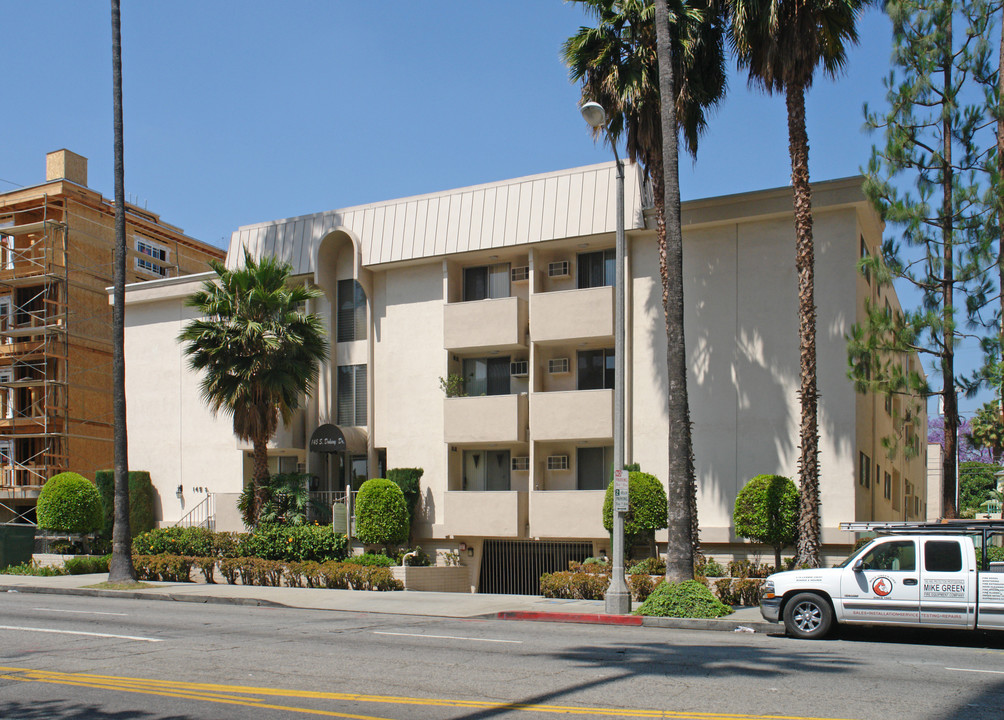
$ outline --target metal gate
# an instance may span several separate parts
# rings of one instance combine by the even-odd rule
[[[561,542],[484,540],[479,579],[479,593],[540,595],[539,578],[544,573],[568,570],[568,564],[571,560],[580,562],[591,556],[593,547],[591,542]]]

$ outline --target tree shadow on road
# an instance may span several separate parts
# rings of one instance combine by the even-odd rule
[[[765,680],[802,672],[828,673],[836,675],[850,671],[858,665],[857,661],[838,656],[827,650],[807,649],[803,651],[752,646],[667,644],[663,641],[603,646],[581,646],[554,653],[545,653],[544,657],[565,661],[571,670],[600,669],[619,672],[611,677],[598,678],[591,674],[588,680],[493,708],[483,709],[459,716],[457,720],[486,720],[531,705],[547,704],[584,690],[591,691],[626,680],[650,677],[662,681],[667,677],[712,679],[716,678]]]
[[[165,715],[133,709],[116,712],[111,712],[91,704],[85,704],[56,700],[39,700],[28,703],[10,702],[0,703],[0,718],[7,720],[183,720],[199,720],[195,717],[188,715]]]

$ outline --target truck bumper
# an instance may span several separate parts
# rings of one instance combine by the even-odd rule
[[[778,622],[781,602],[781,598],[766,598],[760,600],[760,609],[762,617],[769,622]]]

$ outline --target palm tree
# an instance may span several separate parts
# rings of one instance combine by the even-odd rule
[[[808,166],[808,144],[805,121],[805,93],[811,86],[817,67],[821,66],[827,76],[834,77],[841,71],[846,60],[846,47],[857,42],[856,22],[864,0],[802,0],[796,3],[777,0],[727,0],[730,23],[730,37],[740,67],[748,70],[750,83],[769,93],[784,92],[786,100],[794,203],[799,309],[801,425],[799,471],[801,497],[799,519],[798,562],[818,568],[820,539],[819,508],[818,427],[815,336],[816,318],[814,299],[814,253],[811,200]]]
[[[255,497],[249,516],[255,522],[260,512],[269,478],[267,444],[277,429],[280,417],[287,423],[311,384],[317,381],[319,362],[327,358],[328,343],[317,315],[301,311],[301,304],[322,294],[319,289],[289,284],[291,266],[270,257],[255,260],[245,247],[242,267],[231,271],[218,262],[211,263],[217,278],[207,282],[185,302],[204,316],[190,322],[180,334],[191,368],[205,373],[201,383],[202,396],[214,414],[221,412],[232,416],[234,432],[238,438],[253,445],[253,482]]]
[[[113,75],[114,171],[115,214],[114,223],[115,236],[113,330],[113,388],[114,510],[112,556],[109,565],[109,583],[136,582],[136,573],[132,562],[129,517],[128,469],[125,386],[124,337],[125,237],[123,117],[122,102],[121,35],[120,0],[111,0]]]
[[[607,140],[615,143],[624,136],[629,159],[638,162],[652,182],[657,225],[669,369],[669,497],[676,499],[670,503],[670,541],[667,551],[667,578],[678,580],[692,577],[694,552],[698,541],[695,480],[686,385],[686,356],[683,340],[682,233],[679,227],[678,165],[676,161],[677,132],[682,134],[687,150],[696,157],[699,138],[707,123],[706,112],[725,96],[725,75],[722,26],[713,0],[700,0],[688,6],[675,5],[671,18],[672,38],[666,50],[664,65],[680,80],[672,89],[660,91],[660,68],[655,18],[657,10],[652,0],[580,0],[597,22],[596,28],[583,27],[562,46],[563,55],[573,81],[581,82],[583,101],[597,101],[608,112]],[[663,138],[670,138],[673,160],[666,166]],[[676,186],[675,210],[665,191],[667,182]],[[667,103],[663,106],[662,97],[676,99]]]

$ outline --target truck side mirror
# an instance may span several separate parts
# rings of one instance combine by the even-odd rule
[[[854,563],[853,568],[852,568],[854,572],[862,572],[864,568],[863,567],[863,561],[859,559]]]

